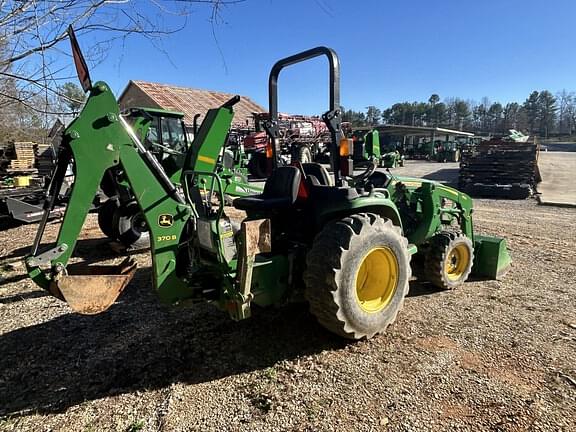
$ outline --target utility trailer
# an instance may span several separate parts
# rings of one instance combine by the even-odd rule
[[[29,187],[20,187],[0,189],[0,218],[7,219],[7,218],[26,223],[38,222],[42,218],[45,195],[45,188],[40,186],[33,186]],[[65,210],[64,204],[55,206],[50,212],[50,218],[58,217],[63,215]]]
[[[0,219],[11,219],[25,223],[32,223],[40,220],[43,213],[43,205],[45,197],[45,187],[50,177],[54,164],[53,144],[39,144],[32,142],[11,142],[0,146]],[[57,217],[64,212],[63,194],[61,192],[55,207],[51,212],[50,217]],[[57,139],[57,134],[63,131],[62,124],[57,122],[48,138]]]

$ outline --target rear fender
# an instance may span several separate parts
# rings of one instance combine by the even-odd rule
[[[364,213],[373,213],[387,219],[391,220],[393,224],[402,228],[402,222],[397,208],[393,201],[383,196],[375,196],[361,197],[342,203],[326,203],[325,208],[322,208],[318,220],[320,227],[324,226],[327,222],[345,217],[353,214]]]

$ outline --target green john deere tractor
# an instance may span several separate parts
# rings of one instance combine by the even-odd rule
[[[353,131],[352,135],[353,145],[353,161],[359,165],[369,162],[373,159],[375,159],[379,167],[388,168],[394,168],[404,165],[404,160],[396,148],[387,148],[380,143],[380,134],[377,129],[365,128],[360,128]]]
[[[459,162],[461,153],[459,140],[448,140],[443,141],[436,141],[436,153],[435,157],[438,162]]]
[[[121,113],[132,128],[142,144],[158,161],[169,178],[174,184],[179,185],[183,165],[190,145],[184,122],[184,114],[180,112],[146,107],[137,107],[128,109]],[[98,209],[98,222],[102,232],[110,238],[118,241],[128,248],[139,249],[149,246],[149,228],[132,192],[129,183],[121,166],[115,166],[106,171],[101,183],[100,188],[108,198]],[[249,183],[247,177],[247,162],[240,146],[232,140],[227,139],[220,144],[223,148],[216,165],[219,175],[225,182],[224,194],[228,197],[237,197],[262,192],[262,189]],[[225,146],[225,142],[230,144]]]
[[[118,105],[108,85],[102,81],[92,85],[73,36],[74,55],[84,89],[90,93],[83,110],[67,129],[47,202],[46,213],[69,160],[74,159],[77,173],[66,213],[56,243],[43,251],[38,250],[46,222],[42,222],[30,255],[25,259],[29,275],[38,285],[69,304],[76,312],[88,314],[100,313],[112,305],[135,272],[135,264],[129,260],[116,267],[82,267],[68,264],[91,202],[105,171],[119,165],[150,230],[154,285],[161,300],[170,304],[209,300],[237,320],[249,317],[252,305],[278,305],[298,297],[308,300],[311,311],[325,328],[341,336],[353,339],[368,338],[383,331],[394,321],[403,304],[411,276],[410,258],[415,254],[424,254],[426,278],[446,290],[458,287],[473,273],[488,278],[500,277],[511,264],[503,239],[476,235],[473,230],[471,198],[459,191],[430,181],[394,177],[377,171],[374,163],[361,174],[353,177],[350,140],[341,137],[339,61],[333,49],[318,47],[278,61],[271,70],[269,81],[270,118],[264,126],[273,144],[273,170],[261,194],[234,199],[234,212],[224,205],[225,182],[214,167],[220,146],[206,146],[207,142],[222,143],[232,119],[236,97],[219,108],[209,110],[185,158],[180,180],[183,190],[177,188],[118,111]],[[280,73],[285,67],[323,55],[329,62],[330,107],[323,117],[330,131],[332,178],[323,166],[315,163],[279,166],[279,146],[277,84]]]

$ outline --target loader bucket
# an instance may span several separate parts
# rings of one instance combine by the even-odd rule
[[[489,279],[499,279],[507,273],[510,267],[512,261],[508,251],[505,239],[497,237],[476,235],[474,245],[474,261],[472,271],[472,276]]]
[[[80,264],[67,266],[68,274],[61,276],[58,280],[51,283],[50,290],[52,294],[66,301],[75,312],[88,315],[97,314],[106,310],[114,303],[119,295],[134,276],[136,268],[136,263],[128,259],[119,265],[98,265],[88,266]]]

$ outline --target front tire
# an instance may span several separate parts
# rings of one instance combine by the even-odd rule
[[[98,224],[102,233],[108,237],[113,240],[117,240],[116,236],[116,232],[114,228],[114,215],[119,207],[119,202],[115,199],[107,199],[98,209]]]
[[[401,309],[409,287],[408,283],[411,275],[410,262],[410,255],[407,248],[408,244],[399,227],[393,225],[391,221],[370,213],[353,215],[328,224],[316,237],[307,258],[307,268],[304,274],[304,280],[306,284],[306,296],[309,302],[311,311],[326,329],[341,336],[351,339],[371,338],[378,333],[384,332],[389,325],[394,322],[398,313]]]
[[[135,202],[131,202],[116,211],[114,218],[114,226],[117,231],[117,239],[128,248],[137,249],[143,249],[149,247],[150,243],[149,233],[149,229],[142,213],[137,203]]]
[[[426,279],[436,286],[443,289],[450,290],[455,289],[462,285],[468,278],[471,272],[474,258],[473,247],[471,240],[462,234],[450,232],[441,232],[433,236],[430,242],[430,247],[426,254],[424,267]]]
[[[258,153],[253,153],[248,163],[248,169],[250,173],[256,178],[267,178],[267,159],[265,153],[256,152]]]

